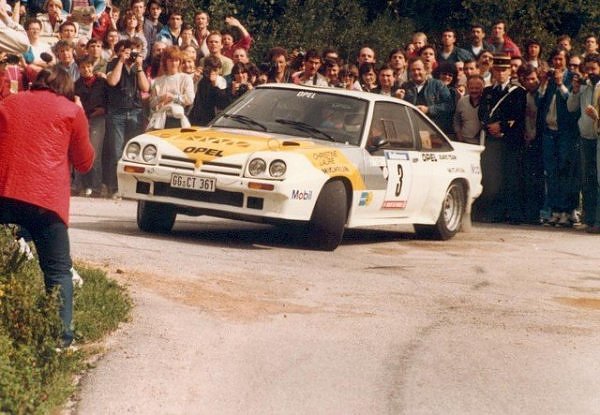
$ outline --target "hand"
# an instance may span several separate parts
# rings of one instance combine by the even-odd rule
[[[487,129],[490,135],[494,137],[501,137],[502,133],[501,129],[500,122],[495,122],[487,125]]]
[[[403,89],[398,89],[395,94],[396,97],[400,99],[403,99],[405,97],[406,91]]]
[[[586,115],[587,115],[595,121],[597,121],[600,117],[600,115],[596,109],[592,105],[588,105],[585,109],[584,111]]]
[[[97,107],[91,112],[89,116],[90,118],[100,116],[105,114],[105,109],[101,107]]]
[[[242,25],[241,24],[238,19],[232,16],[229,16],[225,18],[225,23],[230,26],[238,27]]]
[[[554,81],[557,86],[561,86],[563,83],[563,72],[559,70],[555,70],[553,76],[554,74]]]
[[[422,112],[425,114],[429,113],[428,112],[428,107],[426,106],[421,105],[417,105],[417,108]]]
[[[83,108],[83,106],[79,96],[74,96],[74,103],[78,106],[82,108]]]
[[[96,15],[87,15],[89,16],[84,16],[83,19],[82,23],[86,24],[84,25],[89,25],[93,23],[94,21],[94,16]]]
[[[581,85],[581,81],[580,77],[576,75],[576,76],[573,77],[572,84],[572,93],[574,94],[578,94],[580,91]]]
[[[213,86],[216,86],[217,82],[218,76],[217,72],[213,71],[212,70],[209,76],[209,80]]]
[[[167,92],[167,93],[161,96],[159,100],[159,106],[163,106],[167,104],[172,102],[174,99],[174,95],[170,93]]]
[[[196,68],[193,75],[193,80],[194,82],[198,82],[202,79],[202,75],[203,73],[202,68]]]
[[[130,49],[123,48],[119,53],[119,61],[124,64],[129,60],[131,51]]]
[[[0,0],[0,16],[2,19],[7,18],[9,17],[7,11],[6,7],[7,5],[6,0]]]

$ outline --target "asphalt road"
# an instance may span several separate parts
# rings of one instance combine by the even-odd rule
[[[547,414],[600,414],[600,237],[575,231],[523,226],[479,225],[447,242],[417,240],[399,229],[348,231],[341,246],[333,253],[304,250],[291,244],[278,228],[217,219],[179,217],[172,234],[165,236],[148,235],[136,230],[134,202],[72,199],[71,240],[74,259],[102,266],[129,288],[136,303],[133,318],[108,340],[106,356],[84,378],[76,410],[80,414]]]

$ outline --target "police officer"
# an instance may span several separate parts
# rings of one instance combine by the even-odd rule
[[[479,109],[479,117],[483,127],[485,149],[481,157],[483,192],[474,207],[474,214],[475,220],[494,222],[507,222],[519,225],[523,219],[523,193],[522,156],[524,144],[524,134],[526,99],[526,90],[519,85],[511,83],[511,59],[509,55],[497,54],[493,60],[492,74],[494,83],[484,89]]]

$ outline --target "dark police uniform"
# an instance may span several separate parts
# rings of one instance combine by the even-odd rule
[[[505,85],[497,85],[485,87],[479,107],[479,117],[485,132],[485,149],[481,156],[482,178],[483,192],[474,205],[474,219],[483,221],[500,222],[507,221],[519,224],[523,219],[523,188],[522,157],[524,145],[524,137],[526,98],[526,91],[522,86],[509,83]],[[510,56],[494,56],[494,66],[506,68],[510,66]],[[493,136],[487,132],[487,126],[496,122],[500,122],[501,136]]]

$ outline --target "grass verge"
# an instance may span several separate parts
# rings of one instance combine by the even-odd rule
[[[84,346],[102,338],[118,327],[119,323],[127,319],[132,303],[125,290],[115,282],[107,278],[103,271],[83,266],[77,268],[84,281],[83,287],[75,288],[74,301],[74,318],[76,341],[79,351],[57,351],[62,324],[58,316],[58,295],[46,295],[43,284],[43,278],[36,260],[28,260],[20,253],[11,228],[0,226],[0,414],[45,414],[62,405],[74,391],[73,377],[86,369],[86,361],[92,351]]]

